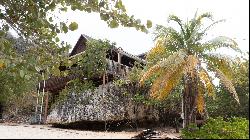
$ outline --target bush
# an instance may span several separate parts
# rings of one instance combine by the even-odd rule
[[[248,120],[244,118],[236,118],[238,117],[228,119],[224,119],[221,117],[219,117],[215,119],[211,118],[207,120],[206,124],[199,129],[195,124],[190,124],[189,127],[186,128],[181,131],[182,138],[188,139],[192,139],[196,138],[201,139],[249,139],[249,120]]]

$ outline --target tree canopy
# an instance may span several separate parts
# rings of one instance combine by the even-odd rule
[[[57,14],[61,12],[66,12],[70,9],[74,11],[77,10],[90,13],[93,12],[99,13],[100,19],[105,21],[111,28],[117,28],[118,26],[133,27],[140,31],[147,32],[147,28],[151,28],[152,24],[149,20],[145,24],[141,23],[141,20],[137,19],[132,15],[131,16],[126,13],[126,9],[121,0],[18,0],[20,1],[12,0],[1,0],[0,3],[0,68],[1,78],[10,76],[6,79],[13,79],[17,80],[17,83],[24,83],[25,80],[30,80],[36,83],[41,80],[42,80],[41,71],[43,71],[46,79],[52,74],[57,73],[58,69],[62,62],[66,63],[72,63],[67,59],[69,46],[66,42],[67,40],[61,40],[57,37],[59,33],[66,33],[70,30],[73,31],[78,28],[78,24],[73,21],[68,21],[65,19],[59,19]],[[10,37],[10,29],[15,31],[19,36],[18,38]],[[2,83],[5,80],[1,79]],[[9,82],[12,83],[16,82]]]

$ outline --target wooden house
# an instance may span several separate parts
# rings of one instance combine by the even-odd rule
[[[119,76],[126,76],[129,70],[134,66],[135,62],[137,62],[143,65],[145,65],[145,54],[143,54],[139,56],[133,55],[126,52],[121,48],[112,47],[112,49],[108,50],[107,53],[107,62],[108,64],[107,73],[106,77],[93,77],[92,81],[96,83],[97,85],[104,84],[114,79],[114,77]],[[65,77],[58,77],[52,76],[47,80],[45,82],[45,89],[44,87],[45,92],[48,92],[58,94],[60,90],[61,90],[66,86],[67,82],[76,78],[78,76],[74,75],[69,75]],[[86,50],[86,43],[87,41],[92,39],[92,38],[86,35],[83,34],[82,33],[73,49],[69,55],[69,59],[81,54]],[[58,68],[62,71],[66,70],[68,68],[65,66],[61,66]],[[41,82],[40,85],[40,89],[42,92],[43,86],[43,82]]]

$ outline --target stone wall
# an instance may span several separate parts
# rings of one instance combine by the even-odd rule
[[[140,103],[136,103],[132,100],[131,95],[124,95],[126,89],[118,88],[112,84],[108,84],[103,87],[99,86],[94,92],[87,91],[80,93],[69,93],[68,97],[62,102],[57,104],[52,108],[50,113],[47,118],[47,123],[54,124],[64,124],[77,122],[82,121],[118,121],[129,120],[152,121],[159,121],[159,111],[151,106],[147,106]]]

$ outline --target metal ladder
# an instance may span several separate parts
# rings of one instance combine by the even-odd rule
[[[43,106],[44,102],[45,88],[45,84],[44,73],[42,73],[43,79],[43,88],[41,94],[40,92],[41,86],[39,82],[37,93],[37,101],[35,113],[35,116],[36,122],[34,123],[41,124],[43,123],[42,114],[43,116]]]

